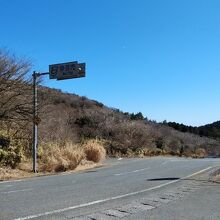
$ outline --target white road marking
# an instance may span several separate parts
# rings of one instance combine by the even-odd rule
[[[4,187],[12,187],[14,185],[4,185]]]
[[[135,195],[149,191],[150,191],[161,188],[168,185],[178,182],[182,179],[186,179],[201,173],[206,171],[212,168],[213,167],[208,167],[208,168],[201,170],[185,177],[181,178],[177,180],[169,181],[171,182],[166,183],[150,188],[134,192],[117,196],[104,199],[100,200],[98,200],[82,204],[61,209],[59,209],[42,213],[19,218],[13,219],[16,220],[25,220],[37,218],[54,214],[56,214],[71,210],[75,210],[76,209],[85,207],[110,201],[127,197],[134,195]]]
[[[192,174],[182,178],[179,179],[182,180],[183,180],[191,177],[204,172],[214,167],[211,166],[209,167],[204,169]]]
[[[171,162],[188,162],[188,160],[184,159],[173,159],[171,158],[161,163],[161,165],[164,165]]]
[[[140,161],[142,158],[135,159],[131,160],[127,161],[129,160],[123,160],[123,157],[122,160],[117,160],[117,162],[110,163],[107,165],[114,166],[119,165],[123,165],[130,164],[134,162]]]
[[[10,183],[17,182],[26,181],[24,180],[18,179],[20,180],[12,180],[4,181],[0,181],[0,184]]]
[[[189,162],[189,160],[187,159],[172,159],[168,162]]]
[[[2,194],[10,194],[12,193],[23,192],[29,191],[33,190],[30,188],[28,189],[18,190],[8,191],[4,192],[0,192]]]
[[[115,176],[119,176],[133,173],[139,172],[150,169],[150,167],[146,168],[145,168],[132,171],[122,173],[114,174]]]

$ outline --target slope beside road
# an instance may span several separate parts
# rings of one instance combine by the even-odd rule
[[[220,166],[220,159],[197,159],[171,158],[155,157],[157,158],[137,159],[125,159],[121,160],[111,159],[106,161],[106,166],[86,171],[70,174],[32,178],[18,181],[0,182],[0,220],[11,220],[18,219],[22,220],[31,219],[107,219],[133,218],[130,216],[139,214],[146,215],[145,211],[164,203],[169,200],[171,202],[185,194],[191,194],[195,191],[201,189],[203,181],[199,181],[194,178],[198,175],[212,170],[212,167]],[[161,193],[170,192],[169,199],[158,197]],[[188,186],[189,190],[185,192],[184,191]],[[215,187],[218,189],[219,185]]]

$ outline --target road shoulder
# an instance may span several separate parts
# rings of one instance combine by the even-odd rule
[[[212,181],[216,179],[210,179],[210,177],[207,173],[206,175],[202,175],[197,178],[193,181],[198,183],[194,185],[198,188],[182,198],[169,202],[157,207],[157,208],[146,211],[136,213],[127,217],[128,218],[124,218],[128,220],[135,219],[143,219],[156,220],[160,219],[167,220],[220,220],[220,212],[219,208],[220,200],[220,181]],[[191,188],[189,185],[189,189]]]

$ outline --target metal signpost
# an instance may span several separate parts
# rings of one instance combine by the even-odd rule
[[[36,173],[37,171],[37,158],[38,138],[38,124],[40,123],[40,119],[38,115],[37,107],[37,78],[44,75],[49,75],[49,78],[52,79],[62,80],[69,79],[84,77],[85,77],[85,70],[86,66],[85,63],[79,63],[76,61],[72,62],[71,62],[56,64],[49,65],[49,72],[43,73],[36,72],[34,71],[32,77],[33,75],[33,172]]]

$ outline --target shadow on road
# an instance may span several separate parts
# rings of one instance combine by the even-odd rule
[[[157,178],[151,179],[147,179],[147,181],[169,181],[167,180],[171,181],[174,180],[178,180],[181,178],[175,177],[169,177],[165,178]]]
[[[178,180],[183,181],[193,181],[200,182],[204,184],[207,183],[205,184],[211,183],[220,184],[220,181],[216,181],[211,179],[207,180],[208,179],[202,179],[190,178],[186,178],[182,179],[178,177],[167,177],[163,178],[157,178],[147,179],[146,181],[170,181]]]
[[[88,171],[83,172],[85,173],[94,173],[98,171],[96,170],[90,170]]]

